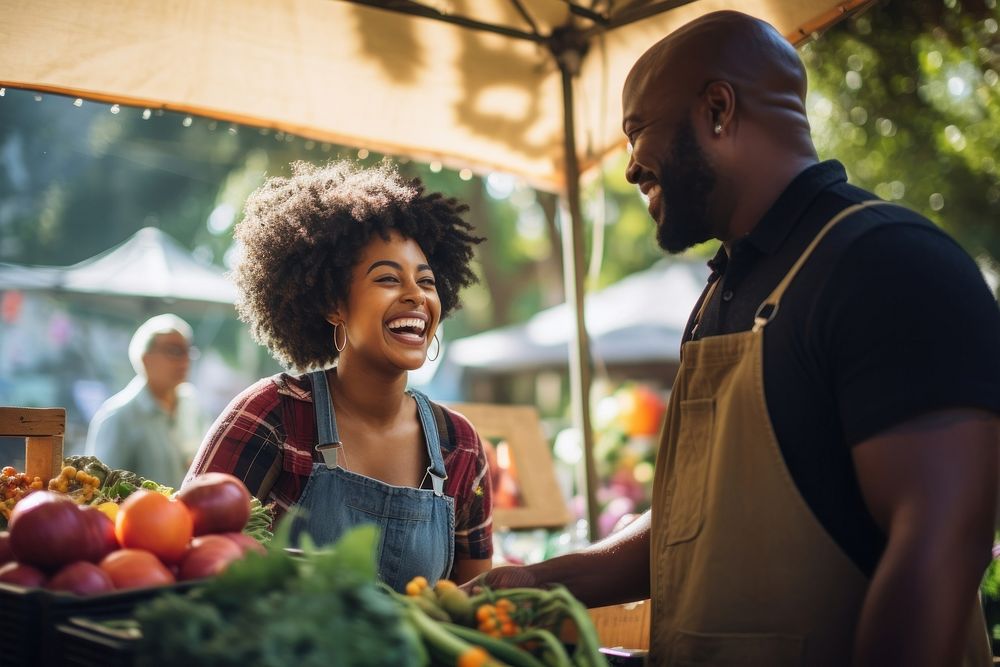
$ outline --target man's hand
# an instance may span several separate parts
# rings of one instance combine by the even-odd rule
[[[478,592],[484,587],[488,587],[492,589],[519,588],[524,587],[538,587],[537,579],[532,573],[529,566],[502,566],[493,569],[467,582],[460,587],[468,594],[474,594]]]
[[[504,566],[496,568],[462,585],[462,589],[470,593],[485,585],[495,589],[518,587],[531,587],[542,588],[558,584],[564,586],[587,607],[602,606],[644,599],[650,596],[649,550],[651,515],[647,512],[622,530],[580,552],[567,554],[527,566]]]

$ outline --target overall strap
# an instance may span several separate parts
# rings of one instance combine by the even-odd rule
[[[756,312],[752,331],[757,332],[761,331],[777,314],[781,298],[789,285],[812,253],[822,240],[839,222],[853,214],[871,206],[884,205],[892,205],[891,203],[879,200],[868,200],[845,208],[828,221],[806,248],[784,278],[758,308]]]
[[[445,469],[441,449],[439,433],[429,400],[423,393],[411,389],[410,392],[416,402],[419,416],[422,426],[427,447],[430,464],[426,472],[430,476],[433,490],[436,496],[443,496],[444,481],[448,478]]]
[[[308,376],[312,385],[312,390],[318,440],[315,450],[320,453],[327,468],[332,469],[338,467],[338,452],[342,446],[337,429],[335,416],[330,398],[329,388],[325,370],[309,372]]]

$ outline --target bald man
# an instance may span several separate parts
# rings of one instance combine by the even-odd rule
[[[990,556],[997,495],[997,414],[1000,410],[1000,310],[974,263],[954,242],[923,217],[847,184],[842,164],[817,160],[804,107],[806,75],[796,52],[770,25],[737,12],[716,12],[691,23],[651,47],[632,68],[623,90],[623,129],[633,147],[626,175],[647,196],[658,242],[669,253],[712,238],[722,240],[708,285],[689,322],[657,461],[652,511],[615,536],[587,550],[524,568],[497,568],[485,578],[490,586],[564,584],[590,607],[652,596],[650,663],[688,665],[988,665],[991,659],[976,591]]]

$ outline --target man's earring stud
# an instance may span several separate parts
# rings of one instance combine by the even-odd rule
[[[716,123],[714,127],[714,133],[717,135],[721,135],[723,128],[722,124],[720,123]]]

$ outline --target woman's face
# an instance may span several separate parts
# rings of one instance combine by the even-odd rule
[[[352,271],[352,278],[346,305],[329,315],[330,323],[346,323],[348,342],[340,358],[347,359],[359,355],[375,361],[387,360],[394,367],[405,370],[415,370],[425,362],[428,346],[439,323],[441,308],[434,275],[421,248],[414,240],[392,233],[387,241],[377,236],[364,248]],[[337,330],[337,344],[343,344],[343,331]]]

